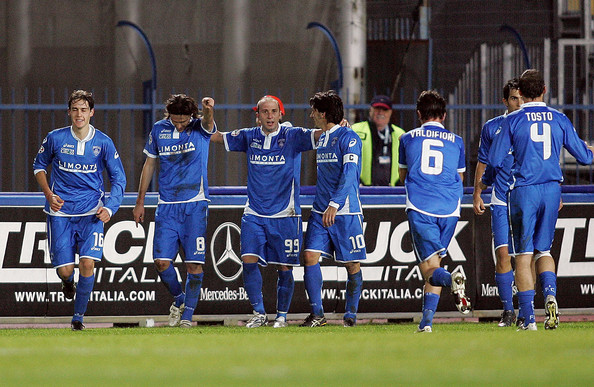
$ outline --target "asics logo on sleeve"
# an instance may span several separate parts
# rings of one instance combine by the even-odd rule
[[[349,147],[352,147],[356,145],[357,141],[356,139],[352,139],[349,143]]]

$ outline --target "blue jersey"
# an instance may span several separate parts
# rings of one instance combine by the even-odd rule
[[[90,125],[89,133],[84,140],[77,139],[70,126],[54,130],[44,139],[33,164],[35,173],[44,173],[51,164],[51,175],[49,181],[50,189],[65,202],[59,212],[52,211],[46,201],[45,212],[51,215],[62,216],[79,216],[95,214],[100,207],[108,208],[113,216],[121,205],[126,184],[126,179],[124,170],[121,160],[112,140],[105,134]],[[103,170],[107,170],[108,176],[111,183],[111,192],[108,198],[104,195]]]
[[[513,179],[511,187],[542,184],[554,181],[563,182],[563,177],[559,162],[561,147],[565,147],[576,159],[579,164],[591,164],[594,155],[588,148],[585,142],[580,139],[568,118],[557,110],[547,107],[544,102],[530,102],[522,105],[520,109],[508,115],[502,122],[501,131],[494,139],[489,155],[489,163],[496,168],[502,167],[510,147],[512,147],[515,161],[512,175]]]
[[[360,138],[352,129],[336,125],[329,130],[322,133],[317,144],[317,176],[316,193],[312,211],[322,213],[331,205],[338,209],[337,215],[353,215],[362,214],[362,210],[359,195],[359,178],[361,170],[361,157],[362,143]]]
[[[238,151],[246,153],[248,173],[247,191],[248,199],[244,213],[267,217],[281,217],[301,215],[300,200],[300,182],[301,152],[314,149],[314,130],[279,125],[279,130],[266,136],[260,127],[247,128],[226,133],[223,135],[226,151]]]
[[[418,211],[424,214],[439,217],[460,216],[460,205],[463,192],[462,180],[459,174],[466,171],[464,145],[461,137],[450,132],[441,124],[437,122],[427,122],[420,127],[402,135],[400,139],[399,162],[400,168],[407,168],[407,173],[405,181],[406,195],[406,208]]]
[[[483,183],[487,185],[492,185],[492,190],[491,205],[506,205],[507,201],[507,192],[509,187],[514,158],[510,150],[501,167],[496,170],[489,165],[488,158],[490,148],[494,138],[500,127],[502,122],[506,116],[506,114],[494,118],[486,122],[482,128],[478,153],[478,162],[488,165],[482,178]]]
[[[159,203],[176,203],[208,200],[207,164],[210,139],[216,128],[209,132],[201,126],[201,119],[193,119],[183,132],[178,131],[169,119],[163,119],[154,124],[144,149],[144,153],[151,158],[159,158],[160,167],[159,174]]]

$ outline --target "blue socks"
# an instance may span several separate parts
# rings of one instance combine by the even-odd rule
[[[513,270],[505,273],[495,273],[495,278],[499,294],[501,300],[505,311],[514,311],[513,302],[513,291],[512,287],[513,285],[514,277]]]
[[[94,285],[95,276],[93,275],[86,277],[79,275],[79,281],[76,290],[76,294],[74,306],[74,315],[72,321],[78,321],[82,322],[84,315],[86,311],[90,295]]]
[[[204,273],[194,274],[188,273],[185,286],[185,307],[180,320],[185,320],[192,321],[192,317],[200,296],[201,287]]]
[[[440,297],[440,295],[432,293],[424,293],[423,304],[423,315],[419,325],[420,330],[426,326],[432,326],[433,317],[437,308]]]
[[[294,281],[293,272],[291,268],[290,270],[286,271],[278,270],[277,295],[277,317],[284,317],[285,319],[291,303],[294,289]]]
[[[363,280],[362,279],[362,272],[358,271],[357,273],[352,274],[348,274],[347,282],[346,287],[346,296],[345,313],[344,318],[351,318],[355,319],[358,308],[359,300],[360,298]]]
[[[517,293],[520,313],[522,314],[518,317],[524,317],[525,321],[524,326],[526,326],[530,323],[535,322],[534,307],[534,302],[535,290],[530,290]]]
[[[163,283],[175,299],[175,306],[178,307],[185,302],[184,298],[184,294],[182,290],[180,282],[178,281],[177,274],[172,263],[168,268],[163,271],[158,273]]]
[[[249,300],[253,308],[253,310],[260,314],[265,314],[262,291],[262,278],[260,270],[257,263],[247,263],[243,262],[243,273],[244,287],[248,295]]]
[[[557,277],[555,273],[550,271],[547,271],[540,273],[539,278],[542,287],[543,295],[546,302],[547,296],[551,295],[556,297],[556,292],[557,286],[556,281]]]
[[[429,280],[429,283],[434,286],[440,286],[451,287],[452,280],[451,277],[451,273],[441,267],[438,267],[433,273]]]
[[[304,266],[304,281],[305,287],[309,300],[312,312],[316,316],[320,317],[324,315],[321,295],[323,284],[323,279],[321,271],[320,264],[319,263],[309,266]]]

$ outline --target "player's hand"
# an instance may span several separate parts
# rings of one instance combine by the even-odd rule
[[[97,212],[96,217],[104,223],[107,223],[110,219],[111,217],[109,212],[106,208],[102,207],[100,208],[99,208]]]
[[[559,212],[563,207],[563,201],[561,198],[560,203],[558,210]]]
[[[52,211],[56,212],[60,210],[64,204],[64,200],[63,200],[57,195],[53,194],[48,198],[47,199],[49,204]]]
[[[349,122],[346,118],[343,118],[340,123],[339,125],[343,127],[348,127],[350,128],[351,126]]]
[[[478,195],[473,195],[473,205],[474,213],[477,215],[483,215],[485,211],[485,207],[484,202],[481,197],[480,194]]]
[[[324,227],[331,227],[335,222],[335,217],[337,212],[337,208],[330,206],[328,206],[326,210],[324,212],[322,216],[322,222]]]
[[[213,99],[209,97],[204,97],[202,100],[202,109],[205,116],[207,111],[208,111],[211,113],[212,113],[215,103],[214,99]]]
[[[144,208],[144,204],[136,204],[133,210],[133,216],[136,223],[137,228],[138,227],[138,223],[140,223],[144,221],[144,215],[145,211]]]

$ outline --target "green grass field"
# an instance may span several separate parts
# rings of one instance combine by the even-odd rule
[[[435,324],[433,334],[415,334],[416,324],[359,325],[353,329],[335,325],[312,329],[293,326],[283,329],[263,328],[250,330],[243,327],[201,326],[186,330],[166,327],[148,328],[99,328],[76,332],[65,329],[0,329],[0,386],[7,386],[106,386],[121,385],[132,386],[215,385],[219,386],[282,385],[317,386],[418,385],[577,386],[594,385],[594,322],[561,323],[556,331],[545,331],[540,323],[537,332],[516,332],[514,328],[497,328],[494,323],[459,323]]]

